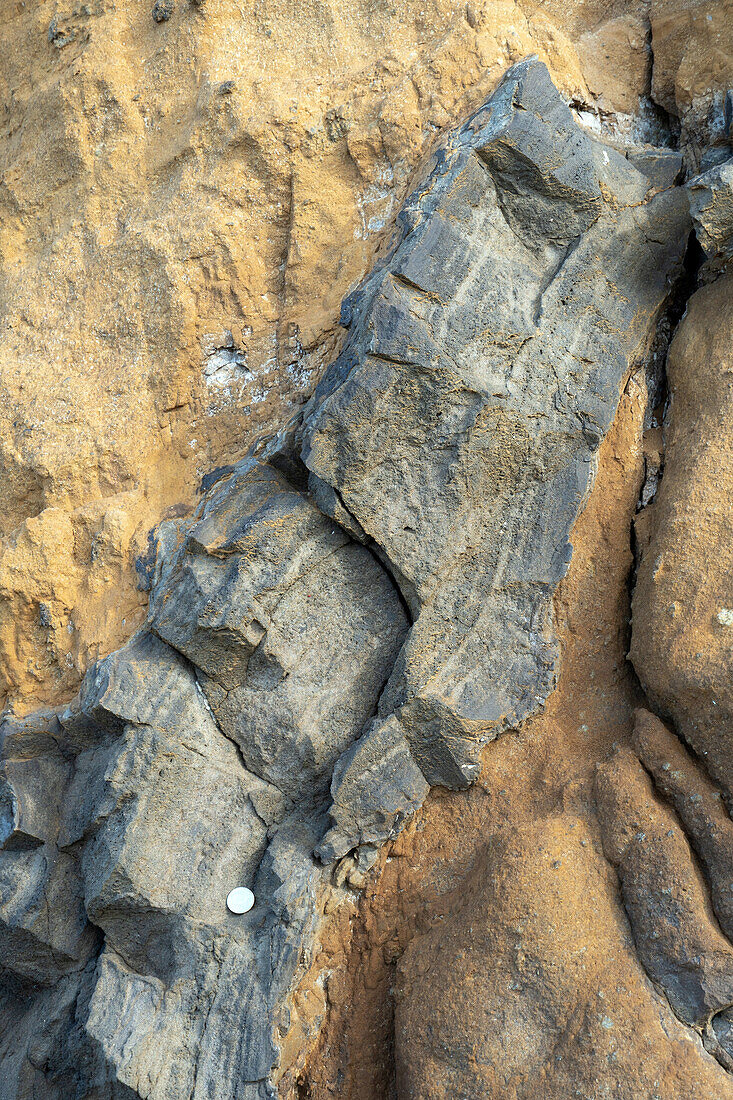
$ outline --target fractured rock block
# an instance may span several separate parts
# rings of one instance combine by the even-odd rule
[[[427,781],[461,788],[475,778],[481,746],[540,707],[554,684],[556,645],[549,614],[551,599],[571,557],[570,532],[592,482],[596,451],[614,416],[621,388],[633,366],[642,360],[682,260],[689,227],[687,200],[680,188],[659,188],[627,159],[583,132],[554,90],[544,66],[532,59],[513,67],[489,102],[440,144],[402,210],[390,251],[349,300],[343,318],[351,325],[346,347],[326,373],[305,411],[301,455],[312,474],[334,492],[320,492],[322,507],[345,510],[390,569],[416,619],[380,705],[380,714],[395,713]]]
[[[332,782],[330,816],[333,824],[316,850],[316,854],[327,863],[363,844],[380,843],[403,823],[425,799],[429,788],[411,753],[399,722],[392,717],[385,722],[375,720],[364,735],[338,760]]]
[[[377,561],[272,468],[248,459],[206,506],[200,519],[193,525],[154,599],[154,630],[191,659],[200,670],[200,684],[224,733],[239,745],[247,768],[294,800],[325,793],[336,760],[359,735],[375,708],[407,629],[407,619],[394,585]]]
[[[726,275],[693,294],[668,352],[667,367],[670,401],[666,425],[664,474],[653,503],[640,512],[635,523],[639,560],[632,605],[633,617],[630,656],[652,707],[674,724],[675,730],[692,748],[716,784],[729,795],[733,792],[733,663],[732,628],[733,520],[727,503],[733,484],[733,392],[730,382],[733,365],[733,277]]]
[[[22,979],[49,985],[66,973],[80,969],[97,947],[98,936],[88,921],[83,902],[83,886],[78,862],[74,855],[59,850],[56,841],[62,808],[73,768],[59,750],[60,728],[54,713],[42,713],[24,720],[8,719],[0,726],[2,761],[0,765],[0,839],[0,967]]]
[[[710,281],[727,267],[733,257],[733,157],[690,180],[687,186],[690,197],[690,206],[696,234],[707,260],[702,274]]]

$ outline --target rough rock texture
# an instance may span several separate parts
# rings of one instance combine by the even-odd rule
[[[0,368],[0,699],[25,708],[69,701],[89,663],[129,638],[145,619],[146,593],[138,589],[134,559],[146,550],[147,532],[173,506],[192,507],[201,476],[240,459],[256,435],[273,429],[308,395],[339,340],[339,302],[369,266],[374,243],[402,196],[411,170],[437,133],[483,100],[510,63],[536,50],[550,65],[566,95],[583,99],[585,88],[579,58],[563,33],[530,4],[526,12],[512,0],[457,4],[450,0],[411,0],[390,6],[374,0],[254,3],[249,0],[162,4],[171,17],[157,22],[151,0],[9,2],[0,24]]]
[[[369,881],[356,913],[340,908],[324,932],[316,972],[326,969],[328,1009],[320,1040],[291,1095],[359,1100],[363,1097],[489,1096],[504,1100],[535,1096],[641,1097],[732,1096],[727,1070],[708,1053],[697,1031],[675,1018],[663,990],[647,981],[611,868],[604,854],[597,807],[595,765],[633,744],[634,711],[644,699],[626,657],[628,641],[630,530],[644,476],[646,392],[636,375],[625,389],[614,426],[599,450],[597,482],[572,532],[573,556],[555,606],[562,653],[558,684],[543,713],[485,748],[478,783],[458,795],[435,788],[407,829],[381,851],[378,874]],[[636,743],[650,735],[665,754],[674,735],[643,721],[636,726]],[[700,816],[720,826],[704,785],[687,791],[704,795]],[[677,743],[688,785],[697,782],[686,751]],[[703,827],[687,829],[692,844],[710,845]],[[494,1010],[485,1027],[480,1025],[488,998]],[[304,1014],[314,996],[297,1001]],[[663,758],[678,769],[677,755]],[[566,984],[566,966],[576,979]]]
[[[654,101],[678,118],[681,128],[681,138],[690,167],[696,169],[707,160],[715,160],[724,155],[730,138],[731,110],[730,91],[733,84],[733,31],[728,0],[714,0],[701,3],[696,0],[652,0],[650,7],[651,35],[654,60],[651,91]]]
[[[570,558],[569,533],[588,492],[598,445],[612,423],[623,381],[647,353],[656,320],[679,269],[688,231],[687,200],[681,189],[662,189],[622,156],[586,137],[555,93],[543,67],[531,64],[515,68],[489,103],[441,147],[400,215],[401,231],[394,249],[347,304],[350,338],[304,412],[303,453],[319,503],[337,518],[345,510],[362,538],[386,561],[417,620],[380,703],[380,719],[397,721],[427,781],[460,788],[476,776],[479,747],[508,727],[515,727],[544,701],[554,682],[556,652],[550,612],[552,596]],[[328,850],[343,855],[353,844],[353,830],[338,838],[338,813]]]
[[[631,652],[634,665],[651,700],[690,744],[725,792],[733,792],[733,593],[730,580],[733,569],[733,521],[728,503],[733,477],[733,372],[731,350],[733,335],[733,281],[726,275],[693,295],[668,356],[670,403],[667,423],[664,475],[654,502],[639,515],[636,525],[640,561],[634,596],[634,625]]]
[[[7,0],[0,29],[0,462],[0,695],[18,710],[69,701],[89,664],[129,638],[145,619],[146,598],[133,563],[146,550],[148,530],[172,508],[189,509],[201,476],[238,460],[254,437],[275,427],[309,394],[340,340],[338,313],[341,300],[368,268],[382,231],[401,202],[410,173],[439,131],[484,101],[508,66],[533,51],[546,61],[557,85],[594,128],[672,143],[679,124],[686,161],[696,170],[710,140],[718,157],[726,141],[726,92],[732,85],[728,4],[682,0],[410,0],[392,5],[362,0],[168,2],[129,0],[76,2]]]
[[[325,913],[336,912],[378,857],[378,844],[400,831],[434,784],[465,787],[478,773],[481,746],[539,710],[554,684],[557,654],[552,600],[572,558],[569,537],[593,483],[598,451],[624,392],[644,373],[658,321],[678,278],[689,228],[688,200],[657,152],[626,158],[580,129],[537,60],[514,67],[488,102],[437,146],[405,205],[388,250],[344,309],[351,333],[301,419],[218,478],[190,521],[172,520],[160,527],[148,571],[152,588],[150,626],[87,673],[78,700],[65,710],[6,721],[3,732],[3,896],[5,1060],[11,1069],[10,1100],[45,1091],[50,1097],[263,1098],[298,1071],[326,1009],[321,983],[320,1012],[299,1013],[292,994],[309,975]],[[227,915],[223,899],[238,884],[251,885],[258,903],[245,918]],[[703,936],[701,949],[712,952],[711,996],[721,997],[715,950]],[[597,875],[579,859],[580,890]]]
[[[703,276],[711,281],[726,270],[733,255],[733,159],[728,159],[691,180],[688,186],[690,197],[691,212],[695,225],[695,231],[706,257],[706,263],[703,268]]]
[[[390,9],[319,4],[280,11],[209,1],[61,8],[54,2],[11,13],[12,42],[33,80],[0,66],[8,90],[0,194],[3,206],[1,383],[5,388],[5,536],[0,549],[0,665],[15,706],[0,723],[0,1100],[225,1100],[571,1096],[733,1097],[733,825],[731,821],[729,511],[723,501],[729,463],[730,55],[724,4],[500,2]],[[54,705],[66,698],[91,657],[142,624],[149,590],[149,618],[125,646],[88,669],[75,702],[24,716],[32,693]],[[632,655],[641,685],[624,659],[629,645],[630,524],[638,506]],[[662,360],[702,251],[701,282],[671,348],[666,405]],[[228,890],[247,884],[257,901],[243,917],[226,911]],[[430,148],[394,226],[389,216],[415,162]],[[487,101],[508,61],[535,47],[543,57],[516,64]],[[270,430],[306,399],[339,346],[308,404],[275,436]],[[344,301],[337,335],[335,305],[373,260],[370,274]],[[68,308],[105,275],[83,311]]]
[[[733,1084],[670,1012],[663,998],[656,996],[638,965],[634,942],[616,898],[616,883],[593,846],[593,837],[583,820],[566,813],[505,832],[485,847],[459,896],[453,898],[448,928],[443,921],[414,941],[401,960],[396,1032],[398,1051],[397,1095],[410,1100],[451,1100],[455,1097],[500,1097],[537,1095],[558,1100],[571,1096],[631,1100],[645,1096],[707,1098],[733,1096]]]

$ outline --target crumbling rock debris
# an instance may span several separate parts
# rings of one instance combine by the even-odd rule
[[[465,788],[478,773],[481,746],[540,710],[554,683],[557,657],[551,601],[572,554],[569,536],[593,481],[595,458],[631,372],[642,365],[680,268],[689,230],[688,200],[652,151],[649,172],[580,129],[538,60],[515,65],[486,105],[438,144],[402,211],[389,248],[343,310],[350,336],[298,422],[238,463],[210,488],[190,521],[172,520],[159,532],[148,623],[125,647],[91,668],[70,708],[3,724],[2,827],[0,933],[4,939],[1,1059],[9,1070],[10,1100],[28,1097],[169,1100],[261,1100],[272,1096],[283,1070],[293,988],[310,962],[322,913],[359,884],[385,838],[398,832],[434,784]],[[705,921],[691,869],[678,907],[701,958],[688,966],[674,938],[641,954],[655,980],[673,987],[684,1022],[708,1022],[729,994],[729,947]],[[627,843],[624,809],[611,800],[609,853],[627,877],[630,906],[656,870]],[[658,852],[672,864],[691,860],[683,839],[664,839],[662,810],[652,809],[649,826]],[[224,899],[236,884],[252,889],[258,904],[243,916],[228,915]],[[594,889],[608,895],[608,882],[595,864],[587,870]],[[648,794],[631,778],[633,798],[646,808]]]

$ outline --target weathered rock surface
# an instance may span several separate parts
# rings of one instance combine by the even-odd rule
[[[649,986],[602,847],[595,791],[595,765],[631,743],[634,711],[643,698],[628,661],[629,534],[643,478],[646,398],[640,376],[631,377],[613,427],[600,449],[596,484],[572,532],[573,557],[555,602],[562,652],[559,681],[542,714],[485,748],[481,776],[473,788],[457,796],[435,789],[414,821],[383,851],[379,874],[369,881],[355,920],[337,912],[336,927],[324,940],[322,965],[327,969],[329,1010],[319,1043],[299,1080],[301,1094],[350,1100],[407,1095],[490,1095],[501,1100],[538,1094],[573,1096],[577,1081],[586,1096],[657,1096],[673,1100],[688,1095],[731,1096],[721,1042],[676,1020],[663,991]],[[578,956],[599,968],[586,985],[582,961],[571,989],[563,987],[563,961],[556,939],[572,965]],[[477,1023],[488,997],[496,1008],[486,1028]],[[713,1033],[723,1030],[726,1012],[712,1020]],[[553,1052],[538,1070],[537,1049]],[[689,780],[690,760],[677,741]],[[504,990],[494,976],[496,966],[507,981]],[[602,961],[597,955],[599,942],[610,948]],[[505,851],[513,873],[503,873]],[[399,1068],[399,1088],[395,1078],[395,1045]],[[558,1040],[560,1021],[570,1021]],[[486,869],[496,873],[497,889]]]
[[[712,908],[724,934],[733,941],[733,824],[721,795],[675,735],[668,730],[659,719],[645,711],[639,711],[636,716],[634,745],[639,759],[652,777],[655,786],[673,807],[702,866],[711,891]]]
[[[156,22],[152,0],[24,3],[8,0],[0,27],[0,459],[5,475],[0,486],[0,696],[19,710],[68,702],[90,663],[126,641],[145,620],[146,592],[138,590],[134,561],[145,551],[148,530],[172,508],[193,508],[199,479],[213,468],[237,462],[255,436],[278,426],[310,392],[340,342],[339,302],[363,275],[415,167],[438,133],[484,101],[508,66],[533,52],[546,62],[556,84],[589,125],[657,143],[673,142],[679,124],[686,161],[695,172],[712,140],[718,156],[726,143],[726,94],[732,84],[728,4],[682,0],[410,0],[391,6],[372,0],[315,0],[305,6],[282,0],[161,3],[171,17]]]
[[[707,261],[703,268],[703,275],[710,281],[726,270],[733,256],[733,157],[709,169],[689,182],[690,206],[698,240],[705,254]]]
[[[158,531],[149,623],[125,647],[91,668],[74,705],[3,723],[0,850],[3,1048],[10,1100],[28,1097],[167,1100],[290,1095],[333,998],[323,939],[329,914],[352,913],[353,889],[435,786],[466,787],[477,777],[486,743],[539,713],[556,682],[558,593],[572,556],[572,535],[594,481],[600,449],[628,387],[640,389],[657,327],[680,274],[690,224],[687,192],[675,184],[681,158],[642,149],[626,157],[581,129],[537,60],[517,64],[487,103],[437,145],[372,273],[343,306],[350,334],[298,423],[222,472],[190,521],[172,520]],[[436,927],[409,949],[401,968],[397,1045],[400,1089],[408,1096],[567,1094],[578,1087],[599,1096],[727,1096],[733,950],[713,917],[725,910],[726,834],[704,777],[683,767],[664,797],[707,796],[703,809],[678,814],[657,800],[636,754],[585,743],[581,711],[559,772],[534,762],[533,788],[542,798],[528,827],[520,797],[513,825],[471,857],[471,881],[449,906],[453,932],[446,945]],[[223,900],[234,885],[250,885],[257,903],[245,917],[228,914]],[[658,741],[641,727],[636,746],[646,768],[664,770]],[[589,809],[596,761],[603,844]],[[716,882],[711,904],[689,844]],[[617,866],[630,926],[619,905],[613,868]],[[425,1013],[437,981],[442,1000]]]
[[[733,402],[731,344],[733,336],[732,277],[725,276],[694,294],[669,352],[667,368],[670,392],[664,473],[655,501],[638,515],[636,527],[640,559],[633,603],[632,659],[649,698],[702,759],[709,772],[726,793],[733,791],[733,588],[733,520],[728,502],[733,478]]]
[[[277,427],[309,394],[339,341],[339,302],[368,267],[381,231],[401,201],[411,171],[437,132],[483,101],[510,64],[535,51],[548,63],[565,95],[581,100],[587,94],[577,54],[557,24],[511,0],[458,4],[451,0],[407,0],[392,6],[369,0],[315,0],[311,3],[177,0],[165,21],[153,19],[153,0],[8,2],[0,27],[0,443],[0,706],[7,696],[16,708],[65,703],[72,697],[87,666],[128,639],[145,620],[147,595],[138,589],[134,560],[145,551],[148,530],[172,507],[192,508],[201,476],[239,459],[256,436]]]
[[[651,36],[654,59],[651,90],[654,101],[679,119],[681,132],[680,137],[690,168],[696,172],[706,159],[717,159],[729,149],[731,114],[730,91],[733,86],[733,32],[727,0],[715,0],[702,4],[685,0],[652,0],[650,7]]]
[[[733,1082],[671,1013],[640,972],[632,936],[616,900],[616,885],[584,821],[571,815],[559,815],[508,831],[481,854],[468,882],[452,900],[448,917],[411,945],[400,962],[396,1020],[397,1094],[407,1100],[451,1100],[455,1097],[507,1097],[535,1095],[560,1100],[572,1096],[637,1100],[641,1096],[717,1098],[733,1097]]]
[[[246,461],[204,507],[200,519],[192,525],[153,597],[152,614],[155,631],[197,666],[201,688],[223,733],[239,746],[245,765],[294,803],[324,795],[336,763],[371,717],[407,630],[407,620],[395,588],[378,562],[272,468]]]
[[[313,476],[336,492],[321,495],[322,507],[344,508],[391,570],[416,620],[380,704],[380,718],[395,722],[428,782],[460,788],[475,778],[480,746],[538,709],[554,684],[556,651],[551,620],[551,598],[572,554],[568,536],[590,486],[595,453],[614,416],[622,383],[647,352],[654,325],[679,269],[688,229],[687,200],[680,188],[661,191],[624,157],[584,135],[552,88],[544,67],[530,63],[517,66],[485,108],[440,147],[400,216],[401,230],[392,251],[347,304],[350,337],[304,412],[303,458]],[[341,855],[350,847],[353,830],[341,841]],[[335,832],[328,842],[338,852]]]
[[[689,845],[670,810],[656,802],[647,773],[633,754],[620,749],[609,762],[598,767],[598,797],[605,854],[618,869],[624,902],[634,934],[637,951],[650,977],[663,989],[675,1013],[685,1023],[704,1028],[714,1015],[733,1003],[733,948],[717,927],[709,909],[709,902],[692,860]]]

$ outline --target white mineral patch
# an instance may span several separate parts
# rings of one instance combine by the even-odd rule
[[[733,609],[721,608],[717,615],[717,620],[719,624],[725,627],[733,627]]]
[[[212,353],[204,363],[203,372],[207,385],[222,388],[241,380],[251,373],[247,370],[246,355],[242,350],[235,348],[221,348]]]
[[[246,913],[252,909],[255,903],[255,897],[252,891],[245,887],[239,887],[232,890],[228,895],[226,901],[227,908],[234,914],[240,915]]]

